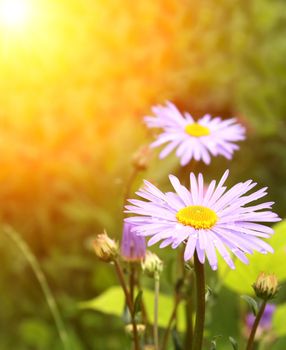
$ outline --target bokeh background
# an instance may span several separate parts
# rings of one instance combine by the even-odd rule
[[[0,0],[0,221],[12,225],[27,243],[41,265],[62,313],[74,350],[92,349],[103,350],[127,348],[122,320],[96,311],[79,309],[78,302],[94,297],[117,283],[113,269],[97,261],[90,248],[90,239],[105,228],[113,237],[120,238],[122,221],[122,203],[125,186],[131,171],[131,158],[141,144],[149,144],[153,135],[143,127],[142,117],[149,114],[152,105],[172,101],[183,111],[187,110],[196,117],[208,113],[225,117],[236,116],[247,129],[247,138],[231,163],[221,158],[214,159],[210,167],[198,166],[209,178],[220,176],[226,168],[231,168],[233,182],[252,178],[269,187],[270,198],[276,201],[275,211],[285,218],[286,206],[286,135],[285,131],[286,95],[286,5],[284,0],[202,0],[146,0],[142,1],[86,0],[8,0],[14,7],[7,12],[7,1]],[[28,263],[16,246],[6,236],[0,235],[0,297],[1,301],[0,324],[0,350],[62,349],[47,303]],[[209,333],[237,336],[242,325],[238,316],[238,305],[233,305],[233,292],[224,287],[220,301],[229,306],[209,328]],[[167,173],[179,171],[178,161],[173,155],[158,164],[155,154],[148,170],[137,180],[134,189],[140,185],[143,176],[165,185]],[[163,258],[169,252],[159,252]]]

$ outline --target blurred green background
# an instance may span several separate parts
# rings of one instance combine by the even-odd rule
[[[117,283],[113,268],[97,261],[90,247],[90,240],[104,229],[119,240],[121,234],[123,193],[131,168],[131,159],[137,148],[152,141],[152,135],[144,127],[142,117],[148,114],[152,105],[171,100],[183,111],[188,111],[196,117],[209,113],[226,117],[236,116],[247,129],[247,138],[231,163],[222,158],[214,159],[209,169],[199,163],[197,170],[202,170],[207,178],[219,177],[227,167],[231,169],[231,183],[252,178],[261,184],[269,186],[269,197],[276,202],[275,211],[285,218],[286,204],[286,136],[285,132],[286,94],[286,5],[284,0],[202,0],[115,1],[111,0],[22,0],[29,8],[25,21],[11,24],[0,20],[0,180],[0,216],[3,223],[11,224],[25,240],[38,259],[59,306],[72,341],[72,350],[101,350],[128,349],[128,340],[124,334],[122,319],[91,310],[79,310],[79,301],[91,299]],[[3,234],[0,240],[1,271],[0,276],[0,350],[62,349],[50,312],[37,281],[25,259],[16,246]],[[232,349],[227,342],[227,335],[238,337],[245,308],[241,307],[238,294],[224,287],[217,300],[214,319],[208,326],[208,335],[223,334],[217,349]],[[180,171],[177,160],[173,155],[158,164],[155,153],[149,169],[136,182],[134,189],[140,185],[143,176],[166,186],[167,173]],[[173,258],[172,251],[159,251],[160,256],[168,261]],[[170,293],[173,287],[163,282],[163,292]],[[286,346],[280,339],[274,349],[284,350]],[[220,306],[224,306],[223,312],[218,311]]]

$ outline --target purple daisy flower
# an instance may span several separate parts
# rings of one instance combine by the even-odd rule
[[[125,222],[123,227],[123,231],[121,245],[121,254],[124,259],[128,261],[140,261],[145,258],[146,252],[146,246],[145,237],[139,236],[134,232],[132,230],[133,225],[131,223]]]
[[[273,315],[276,309],[276,306],[273,304],[266,304],[266,306],[263,314],[260,321],[259,326],[260,330],[262,331],[266,331],[272,328],[272,321]],[[250,333],[250,331],[255,321],[255,317],[252,313],[248,313],[246,317],[246,325]]]
[[[208,165],[211,160],[211,155],[214,156],[222,155],[228,159],[231,159],[234,151],[240,147],[232,142],[245,140],[245,128],[236,123],[236,118],[223,120],[218,117],[213,118],[208,114],[196,121],[192,117],[189,113],[181,114],[174,104],[167,102],[165,106],[156,106],[151,109],[156,117],[145,117],[145,121],[148,127],[153,128],[161,128],[165,131],[158,136],[156,141],[151,144],[151,147],[157,147],[167,143],[166,147],[160,152],[160,159],[164,158],[176,148],[176,154],[180,159],[181,166],[188,164],[193,158],[197,161],[201,160]]]
[[[124,219],[136,226],[132,230],[142,236],[152,236],[147,245],[152,245],[162,240],[160,248],[170,245],[176,249],[182,242],[186,243],[184,257],[186,261],[192,258],[196,250],[200,262],[204,264],[206,256],[212,269],[216,271],[218,262],[216,251],[220,254],[231,268],[235,268],[229,250],[239,259],[247,264],[248,260],[244,253],[251,254],[255,250],[265,254],[273,251],[272,247],[260,238],[267,238],[273,233],[272,229],[260,223],[281,221],[279,217],[270,210],[273,202],[268,202],[252,206],[244,206],[249,203],[265,196],[267,188],[263,188],[251,194],[247,194],[256,184],[250,180],[236,184],[228,190],[224,184],[230,171],[226,171],[217,185],[215,179],[210,183],[205,192],[203,176],[199,173],[198,178],[191,172],[190,177],[190,190],[183,186],[175,176],[170,175],[169,179],[175,191],[164,193],[147,181],[145,181],[145,188],[139,190],[136,194],[146,200],[128,200],[132,205],[126,205],[127,212],[140,215]]]

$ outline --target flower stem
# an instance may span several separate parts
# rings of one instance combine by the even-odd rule
[[[124,208],[127,203],[128,200],[130,196],[132,186],[138,174],[138,170],[137,168],[133,168],[131,173],[127,181],[127,182],[123,198],[123,210],[124,212]]]
[[[194,334],[192,350],[202,350],[203,338],[204,327],[205,315],[205,284],[204,269],[204,265],[200,263],[196,251],[194,257],[194,262],[196,282],[196,317]]]
[[[129,283],[130,296],[132,301],[133,304],[134,302],[134,296],[135,280],[135,271],[136,273],[135,267],[133,262],[130,262],[129,267],[130,268]]]
[[[159,298],[160,280],[160,276],[158,272],[155,272],[154,278],[155,280],[155,290],[154,309],[154,326],[153,330],[154,336],[154,344],[155,350],[159,350],[159,346],[158,327],[158,306]]]
[[[192,347],[193,335],[193,295],[193,289],[189,292],[191,292],[191,295],[190,296],[186,298],[185,310],[186,320],[186,327],[185,344],[185,348],[186,350],[191,348]]]
[[[177,309],[181,299],[180,295],[177,293],[176,292],[174,304],[173,306],[173,310],[168,323],[164,336],[162,345],[161,350],[166,350],[168,342],[169,335],[171,330],[171,327],[176,318],[177,313]]]
[[[136,350],[140,350],[139,340],[136,322],[135,319],[134,309],[133,300],[132,300],[125,281],[123,272],[119,263],[118,260],[114,260],[114,262],[117,274],[124,293],[126,299],[126,303],[130,313],[132,326],[133,328],[133,335],[134,349]]]
[[[39,264],[36,258],[31,251],[29,247],[26,243],[15,230],[5,224],[2,228],[7,237],[13,241],[23,254],[30,265],[41,287],[52,315],[62,343],[65,350],[70,350],[70,348],[67,331],[66,330],[58,308],[54,298],[48,284],[44,274],[41,269]]]
[[[255,321],[252,327],[250,335],[248,341],[247,345],[246,350],[251,350],[253,349],[255,336],[259,323],[264,312],[267,302],[267,300],[264,300],[261,305],[258,313],[255,319]]]

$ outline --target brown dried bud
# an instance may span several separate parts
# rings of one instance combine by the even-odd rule
[[[274,298],[278,291],[278,282],[277,278],[275,274],[267,274],[263,272],[261,272],[258,276],[256,281],[252,286],[256,294],[256,296],[264,300],[268,300]]]
[[[135,168],[141,171],[143,171],[147,169],[149,165],[151,158],[152,152],[149,146],[145,145],[139,148],[139,149],[134,155],[132,159],[132,163]]]
[[[103,233],[98,235],[97,235],[93,243],[93,247],[96,255],[99,259],[105,262],[110,262],[114,260],[117,257],[119,249],[117,242],[116,242],[108,236],[106,232]]]

